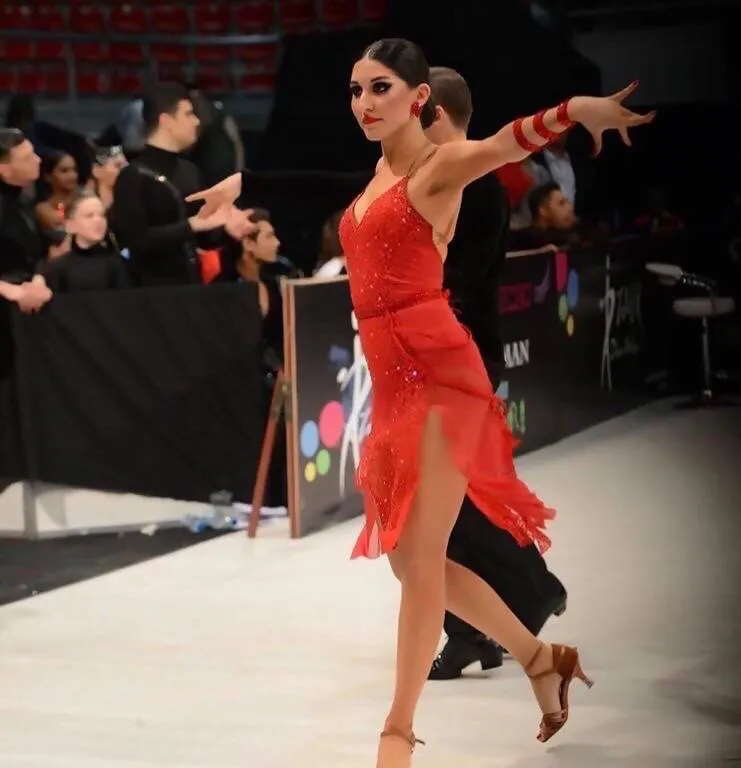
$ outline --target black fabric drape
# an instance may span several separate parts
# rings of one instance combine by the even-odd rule
[[[16,394],[13,384],[13,369],[14,359],[12,337],[12,314],[18,311],[11,303],[0,299],[0,492],[11,482],[22,478],[24,474],[23,466],[21,437],[17,415]]]
[[[14,316],[17,391],[25,450],[25,473],[30,479],[91,488],[189,500],[207,501],[213,492],[224,489],[245,500],[251,496],[262,434],[260,340],[260,316],[255,286],[184,287],[59,296],[39,316]]]

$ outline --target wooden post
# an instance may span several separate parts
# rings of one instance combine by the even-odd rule
[[[286,402],[287,388],[284,372],[281,367],[276,374],[271,400],[269,416],[264,435],[252,500],[252,507],[247,532],[248,538],[255,538],[259,522],[271,462],[275,443],[276,431],[279,427],[282,412]]]

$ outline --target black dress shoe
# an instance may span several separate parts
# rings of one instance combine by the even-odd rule
[[[544,607],[546,612],[546,620],[552,615],[559,617],[565,613],[567,606],[567,593],[562,583],[554,575],[550,574],[551,580],[551,588],[549,597]]]
[[[484,637],[476,637],[472,638],[451,636],[448,640],[442,651],[434,661],[427,679],[434,680],[449,680],[461,677],[463,669],[476,662],[480,663],[483,671],[499,667],[503,665],[502,652],[496,643]]]

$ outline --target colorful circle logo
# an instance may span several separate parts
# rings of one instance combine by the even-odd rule
[[[299,439],[301,454],[305,460],[304,467],[304,476],[307,482],[314,482],[317,477],[328,475],[331,465],[330,449],[336,448],[341,439],[344,429],[345,415],[342,404],[337,401],[330,401],[322,407],[318,421],[306,420],[300,428]]]
[[[559,293],[558,312],[560,321],[565,324],[567,335],[572,336],[575,330],[573,313],[579,302],[579,278],[577,272],[569,267],[567,254],[560,251],[556,253],[556,288]]]

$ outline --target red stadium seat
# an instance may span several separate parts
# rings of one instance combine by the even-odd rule
[[[328,26],[337,27],[346,27],[351,25],[358,20],[358,0],[323,0],[322,9],[321,21]]]
[[[310,29],[316,21],[316,8],[313,0],[283,0],[280,4],[280,22],[284,31],[288,33],[296,33],[306,31]]]
[[[45,91],[48,95],[59,96],[66,96],[69,91],[69,78],[66,68],[62,66],[51,71],[46,74],[45,86]]]
[[[86,4],[73,7],[70,11],[69,30],[76,33],[95,34],[101,34],[105,32],[106,28],[106,21],[102,11],[98,6]]]
[[[32,60],[35,56],[35,51],[32,43],[19,39],[10,39],[4,40],[0,39],[0,61],[11,63],[21,63]]]
[[[207,93],[212,94],[219,94],[232,90],[231,85],[231,74],[229,69],[225,67],[215,67],[209,66],[198,70],[195,75],[195,81],[200,88]]]
[[[36,49],[34,57],[37,61],[59,61],[64,58],[64,52],[67,45],[60,40],[39,40],[36,44]]]
[[[187,12],[184,7],[176,5],[164,5],[162,6],[156,6],[151,8],[151,27],[154,32],[170,34],[184,34],[189,32],[191,28],[190,20]]]
[[[185,62],[178,62],[158,61],[156,64],[156,77],[160,82],[164,81],[183,82],[191,80],[188,75]]]
[[[268,43],[253,44],[238,46],[236,52],[240,60],[262,70],[274,71],[277,66],[279,54],[279,48],[278,44]]]
[[[137,95],[142,93],[145,89],[145,79],[143,73],[138,73],[130,71],[114,72],[111,78],[111,89],[113,93],[124,95]]]
[[[274,91],[276,82],[276,78],[275,73],[252,73],[244,74],[240,79],[240,89],[245,92],[254,93],[268,93]]]
[[[230,47],[221,45],[197,45],[194,50],[194,54],[196,62],[213,63],[222,63],[230,61]]]
[[[381,22],[385,17],[387,8],[386,7],[386,0],[360,0],[360,14],[362,20],[372,22]]]
[[[72,51],[74,56],[77,61],[88,62],[103,62],[109,60],[108,52],[104,44],[94,41],[88,42],[76,42],[72,44]]]
[[[15,70],[11,68],[4,68],[0,68],[0,93],[9,94],[14,94],[17,90],[17,76]]]
[[[231,22],[228,5],[224,4],[213,4],[211,5],[200,5],[196,7],[194,13],[195,29],[199,34],[208,35],[218,35],[227,33],[231,27]]]
[[[107,80],[103,74],[96,70],[85,70],[77,73],[76,82],[76,90],[79,95],[103,95],[109,92]]]
[[[147,19],[146,14],[143,8],[139,6],[133,6],[125,4],[120,4],[111,9],[111,26],[116,31],[124,33],[144,33],[147,29]]]
[[[42,61],[57,61],[63,59],[65,51],[65,43],[58,40],[38,40],[36,47],[35,59]]]
[[[63,12],[58,6],[54,5],[45,4],[34,6],[32,16],[32,27],[36,30],[50,32],[66,31],[67,23]]]
[[[18,91],[26,94],[33,95],[66,96],[69,91],[69,82],[67,72],[63,65],[46,72],[36,69],[21,70],[18,74],[16,80],[16,87]]]
[[[35,70],[20,72],[17,77],[17,87],[20,92],[32,95],[43,94],[46,90],[46,81],[44,75],[40,72]]]
[[[151,50],[152,58],[159,63],[164,63],[173,64],[171,63],[183,64],[187,62],[189,58],[188,50],[185,46],[165,44],[151,44]]]
[[[110,59],[117,63],[121,63],[140,64],[144,62],[144,53],[142,45],[135,43],[123,43],[113,42],[110,47]]]
[[[234,8],[234,20],[238,32],[242,34],[257,34],[269,32],[273,30],[275,23],[275,19],[274,6],[272,0],[251,0],[253,1],[241,3],[238,7]]]
[[[0,30],[4,29],[9,30],[19,30],[29,28],[31,24],[31,14],[29,6],[10,5],[4,2],[0,2]]]

